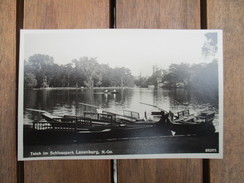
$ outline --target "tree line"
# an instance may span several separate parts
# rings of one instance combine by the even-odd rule
[[[164,70],[165,69],[159,69],[157,68],[149,78],[143,77],[139,77],[139,78],[136,82],[137,85],[144,86],[151,84],[157,87],[174,88],[189,87],[193,87],[208,86],[208,89],[210,86],[217,87],[218,87],[218,65],[217,60],[213,60],[213,61],[209,63],[193,64],[191,65],[187,63],[173,64],[170,65],[168,69]]]
[[[191,65],[186,63],[175,64],[171,64],[168,69],[164,70],[165,69],[156,69],[150,77],[139,77],[135,82],[136,86],[146,87],[150,84],[156,88],[161,88],[174,89],[179,88],[188,89],[197,94],[199,94],[199,97],[204,97],[203,100],[206,100],[206,97],[217,102],[218,104],[218,79],[219,81],[218,74],[218,63],[215,58],[212,62],[208,63],[195,64]]]
[[[122,67],[111,68],[108,64],[99,64],[96,58],[82,57],[78,59],[73,59],[70,63],[63,65],[59,65],[54,63],[54,58],[48,55],[36,54],[29,57],[29,59],[24,62],[25,67],[24,68],[25,73],[24,76],[24,84],[25,88],[35,88],[58,87],[86,87],[90,88],[102,86],[103,87],[108,87],[112,86],[121,87],[127,86],[128,87],[134,86],[134,78],[128,68]]]
[[[168,69],[159,69],[155,67],[153,70],[153,74],[149,77],[138,76],[136,77],[132,75],[130,69],[123,67],[112,68],[106,64],[99,64],[96,58],[82,57],[78,59],[74,59],[69,63],[65,65],[59,65],[54,63],[53,57],[47,55],[35,54],[25,61],[25,71],[24,84],[25,88],[35,88],[58,87],[86,87],[90,88],[97,87],[131,87],[135,86],[140,87],[148,87],[150,84],[156,88],[189,88],[204,91],[206,90],[212,93],[218,94],[218,64],[216,59],[209,63],[194,64],[192,65],[185,63],[175,64],[171,64]]]

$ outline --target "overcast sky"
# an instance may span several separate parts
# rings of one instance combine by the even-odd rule
[[[72,59],[77,59],[84,56],[93,57],[97,57],[98,63],[108,64],[111,68],[118,67],[126,67],[130,69],[133,75],[137,76],[139,75],[148,76],[152,74],[152,68],[155,64],[158,68],[167,69],[171,63],[196,63],[207,62],[202,55],[202,47],[206,38],[204,35],[208,32],[212,32],[214,31],[204,30],[199,31],[193,30],[189,31],[177,30],[148,30],[142,29],[138,30],[118,29],[106,29],[100,30],[96,29],[88,30],[82,30],[25,30],[21,32],[22,42],[21,52],[26,60],[31,56],[35,54],[43,54],[51,56],[54,58],[54,62],[58,64],[65,64],[70,63]]]

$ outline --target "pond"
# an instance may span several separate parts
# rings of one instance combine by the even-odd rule
[[[218,130],[218,106],[216,100],[203,94],[200,94],[188,89],[184,89],[180,88],[176,89],[167,89],[129,88],[120,89],[116,88],[117,93],[105,93],[105,89],[84,89],[52,88],[50,89],[41,89],[25,90],[24,99],[24,124],[32,124],[33,121],[41,120],[41,115],[36,112],[31,112],[25,108],[44,110],[54,115],[82,115],[84,111],[96,111],[96,106],[106,111],[123,114],[123,110],[129,110],[139,112],[141,118],[144,118],[145,114],[149,117],[151,112],[157,110],[155,107],[149,106],[152,105],[157,106],[167,111],[171,110],[172,112],[176,113],[183,110],[189,109],[192,115],[210,107],[217,112],[214,123],[217,132]],[[108,91],[113,91],[114,89],[109,88]],[[85,105],[83,104],[89,104],[92,106]],[[151,104],[147,105],[141,103]]]

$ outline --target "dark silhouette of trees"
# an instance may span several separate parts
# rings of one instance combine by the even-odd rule
[[[85,78],[84,83],[84,85],[88,87],[89,88],[93,88],[95,84],[96,85],[100,85],[101,83],[102,77],[100,73],[99,67],[100,67],[98,63],[95,58],[82,57],[78,60],[76,59],[71,61],[75,64],[75,67],[83,73]]]
[[[107,87],[112,86],[112,79],[113,69],[111,68],[106,64],[101,64],[100,66],[101,82],[101,86]]]
[[[214,61],[208,64],[203,64],[196,70],[194,70],[194,77],[192,78],[191,87],[193,90],[201,94],[205,94],[206,97],[211,99],[212,100],[216,100],[216,104],[217,103],[218,97],[218,65],[217,60],[212,60]]]
[[[188,86],[191,78],[190,67],[190,65],[185,63],[180,63],[182,64],[171,64],[169,67],[168,71],[166,71],[164,72],[162,81],[167,83],[167,87],[176,87],[180,84],[185,87]]]
[[[131,73],[131,72],[128,68],[122,67],[117,67],[113,69],[112,72],[111,77],[112,75],[112,85],[115,86],[123,87],[126,86],[133,86],[134,84],[134,78]]]
[[[99,64],[96,58],[83,57],[76,59],[65,65],[58,65],[54,63],[53,57],[46,55],[36,54],[25,60],[24,75],[24,87],[29,88],[63,87],[85,87],[92,88],[96,86],[109,87],[131,87],[135,86],[142,87],[148,87],[148,85],[154,85],[155,87],[176,88],[189,88],[199,93],[205,93],[216,99],[218,95],[218,63],[215,58],[211,63],[205,63],[189,65],[185,63],[177,64],[171,64],[168,69],[164,70],[160,69],[155,69],[153,73],[150,77],[134,77],[131,73],[130,69],[123,67],[112,68],[105,64]],[[215,41],[208,41],[208,44],[215,46]]]
[[[213,62],[206,64],[200,63],[202,64],[195,64],[191,65],[183,63],[179,64],[172,64],[170,65],[168,70],[164,72],[162,81],[168,84],[165,86],[171,88],[177,87],[177,83],[181,83],[183,87],[201,88],[203,87],[208,88],[211,86],[211,88],[218,88],[218,65],[217,60],[213,60]]]
[[[96,58],[82,57],[78,59],[74,59],[69,63],[65,65],[58,65],[54,63],[54,58],[47,55],[35,54],[25,61],[25,66],[24,70],[26,74],[25,75],[25,88],[31,88],[35,87],[39,88],[54,87],[85,87],[92,88],[95,86],[103,86],[107,87],[112,86],[117,86],[121,87],[126,86],[134,86],[134,78],[128,68],[122,67],[112,68],[105,64],[99,64]]]
[[[204,44],[202,48],[202,54],[205,58],[206,59],[210,59],[208,58],[214,57],[217,52],[218,49],[217,44],[217,33],[215,32],[210,33],[212,32],[205,34],[205,39],[206,37]]]
[[[34,74],[27,72],[29,73],[25,73],[24,78],[24,87],[27,88],[33,88],[37,85],[37,81]]]
[[[134,82],[136,86],[138,86],[144,88],[148,87],[149,83],[148,85],[148,78],[146,77],[144,77],[140,75],[138,78],[136,78]]]
[[[25,73],[31,73],[36,76],[35,77],[37,81],[37,83],[36,87],[48,87],[50,82],[52,78],[54,73],[53,73],[52,69],[55,64],[54,63],[53,57],[47,56],[49,55],[36,54],[30,57],[29,57],[28,61],[25,61]]]

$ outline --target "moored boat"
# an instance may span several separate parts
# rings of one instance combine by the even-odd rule
[[[47,144],[52,143],[52,144],[80,142],[89,141],[119,140],[131,138],[158,136],[170,136],[171,133],[166,126],[161,128],[160,121],[156,122],[152,122],[142,121],[138,123],[133,122],[129,123],[128,122],[124,123],[120,121],[118,122],[108,114],[102,114],[96,113],[96,118],[88,118],[87,114],[83,116],[55,116],[48,113],[43,113],[42,115],[46,122],[33,122],[33,125],[32,129],[29,129],[24,132],[24,140],[26,144]]]
[[[33,128],[25,130],[25,135],[24,139],[27,144],[36,143],[47,143],[51,141],[53,143],[64,143],[65,141],[72,142],[94,141],[117,139],[127,139],[133,137],[171,136],[174,135],[207,135],[216,133],[213,123],[215,113],[211,111],[204,111],[197,115],[191,115],[188,110],[178,112],[176,116],[170,110],[169,112],[162,110],[160,111],[152,112],[152,116],[156,116],[158,120],[157,121],[145,120],[139,118],[139,113],[131,111],[126,111],[126,113],[122,115],[108,112],[99,113],[93,112],[84,112],[84,115],[80,116],[73,116],[67,115],[59,116],[55,116],[47,112],[43,112],[42,116],[45,121],[33,122]]]
[[[196,115],[191,115],[189,112],[189,110],[185,110],[185,111],[178,112],[178,114],[176,117],[170,110],[169,113],[169,117],[168,119],[170,123],[170,130],[176,134],[174,135],[190,135],[194,134],[199,135],[203,135],[214,134],[215,132],[215,128],[213,124],[213,121],[215,116],[215,112],[211,111],[203,111]]]
[[[215,128],[213,124],[213,121],[215,117],[215,112],[207,109],[202,111],[198,114],[196,115],[190,114],[189,110],[185,110],[178,112],[177,111],[177,115],[170,111],[168,112],[157,106],[149,104],[143,103],[142,104],[151,106],[156,108],[160,111],[155,112],[151,112],[153,116],[157,116],[161,118],[160,120],[162,124],[163,123],[167,124],[167,126],[174,136],[175,135],[210,135],[215,133]]]

